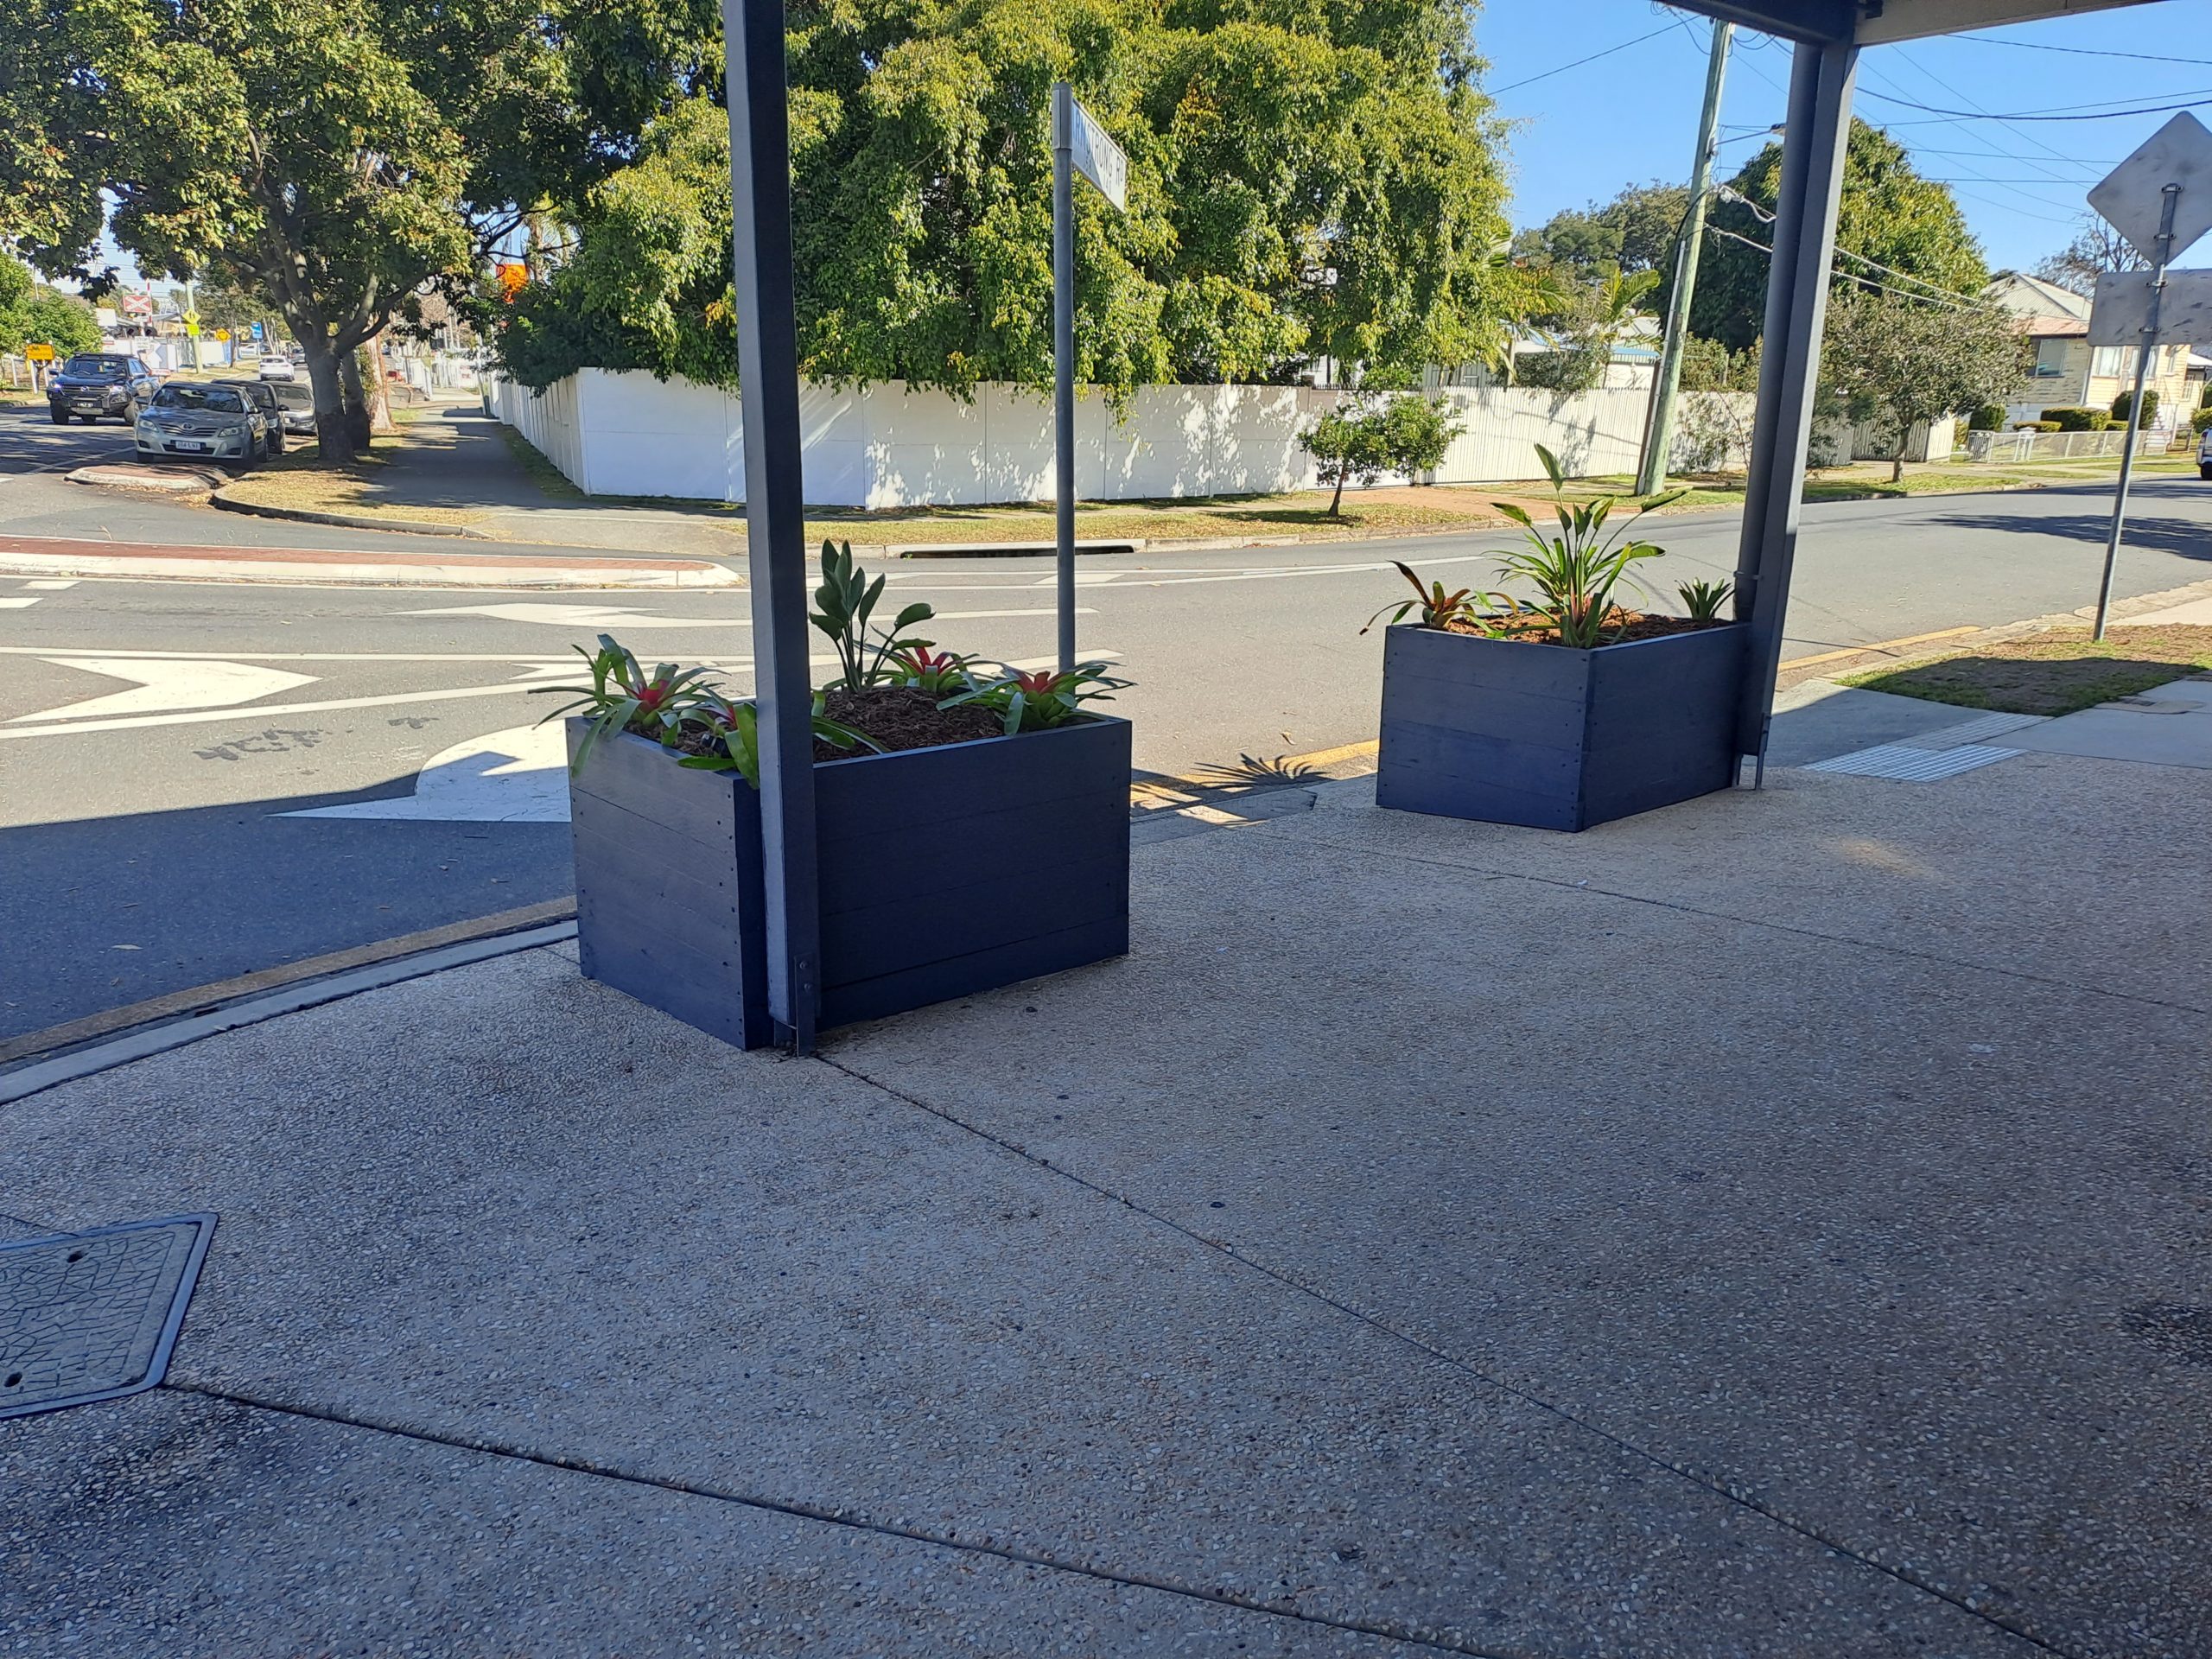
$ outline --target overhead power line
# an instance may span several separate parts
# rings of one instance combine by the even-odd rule
[[[1598,60],[1669,33],[1674,26],[1670,22],[1650,32],[1503,86],[1485,89],[1487,95],[1494,99],[1508,92]]]
[[[2064,46],[1974,34],[1966,34],[1951,37],[1957,40],[2015,48],[2201,67],[2212,67],[2212,60],[2200,59]]]
[[[1860,95],[1920,110],[1948,121],[1985,120],[2008,124],[2024,122],[2075,122],[2121,118],[2200,108],[2212,101],[2205,93],[2196,94],[2183,102],[2075,114],[2037,112],[2002,112],[1944,109],[1861,87]],[[1890,124],[1903,126],[1936,124],[1931,122],[1909,121]]]
[[[1872,278],[1836,270],[1832,264],[1828,274],[1831,281],[1847,281],[1895,296],[1967,312],[1996,308],[1990,302],[1948,297],[1894,288]],[[1707,225],[1707,232],[1733,240],[1772,257],[1772,247],[1717,226]],[[1837,249],[1838,254],[1847,254],[1847,251]]]

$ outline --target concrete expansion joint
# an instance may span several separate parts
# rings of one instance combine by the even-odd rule
[[[819,1052],[811,1059],[976,1138],[1001,1152],[1096,1197],[1134,1211],[1179,1238],[1325,1307],[1557,1421],[1564,1423],[1782,1529],[2060,1659],[2092,1659],[2092,1656],[2059,1646],[2016,1620],[1981,1606],[1923,1569],[1888,1560],[1877,1546],[1854,1546],[1758,1499],[1750,1488],[1631,1440],[1551,1399],[1534,1385],[1512,1382],[1322,1285],[1193,1229],[1158,1210],[958,1116]],[[1477,1651],[1428,1642],[1452,1652]]]
[[[1571,880],[1430,858],[1397,849],[1350,846],[1318,836],[1308,836],[1306,845],[1499,880],[1510,880],[1661,909],[1681,914],[1758,928],[1777,933],[1946,967],[1965,969],[2078,994],[2183,1013],[2212,1015],[2212,1007],[2026,971],[2017,968],[1903,947],[1895,944],[1828,932],[1756,916],[1746,916],[1666,899],[1594,885],[1589,879]]]
[[[753,1510],[949,1550],[982,1555],[1129,1588],[1143,1589],[1316,1627],[1382,1638],[1470,1659],[1541,1659],[1540,1656],[1473,1646],[1388,1619],[1332,1618],[1225,1589],[1188,1584],[1159,1575],[1090,1561],[1069,1560],[1005,1542],[872,1517],[857,1510],[778,1498],[528,1448],[491,1440],[440,1433],[392,1421],[170,1379],[159,1385],[162,1390],[257,1412],[404,1440],[418,1444]]]

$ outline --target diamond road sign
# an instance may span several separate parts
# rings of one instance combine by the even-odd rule
[[[2165,185],[2181,186],[2176,203],[2172,240],[2164,257],[2170,260],[2212,229],[2212,133],[2187,111],[2177,114],[2088,193],[2088,203],[2147,260],[2159,260],[2158,237]]]

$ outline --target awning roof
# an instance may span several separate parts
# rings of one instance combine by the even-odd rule
[[[1800,41],[1835,41],[1852,40],[1867,45],[1995,27],[2144,3],[2140,0],[1673,0],[1680,8],[1731,21],[1765,33]]]

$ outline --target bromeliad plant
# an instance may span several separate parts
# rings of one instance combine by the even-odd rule
[[[1385,617],[1395,624],[1418,610],[1421,626],[1499,638],[1548,633],[1566,647],[1587,649],[1618,640],[1632,619],[1621,601],[1624,591],[1642,592],[1629,573],[1633,564],[1663,555],[1657,545],[1621,537],[1643,515],[1681,498],[1680,490],[1652,499],[1609,531],[1618,499],[1606,495],[1580,505],[1565,499],[1567,478],[1554,452],[1539,444],[1536,450],[1552,486],[1560,533],[1549,536],[1517,503],[1492,503],[1525,531],[1526,547],[1500,557],[1500,575],[1521,579],[1536,590],[1533,602],[1471,588],[1448,592],[1440,582],[1426,582],[1403,562],[1393,562],[1417,597],[1385,606],[1370,618],[1363,633]],[[1680,594],[1693,621],[1711,624],[1732,590],[1731,584],[1697,582],[1682,584]]]
[[[571,763],[571,772],[580,772],[594,744],[609,734],[626,731],[652,740],[666,748],[689,751],[679,764],[700,769],[737,772],[758,787],[757,708],[749,701],[733,701],[707,679],[705,669],[660,664],[647,677],[632,654],[607,635],[601,635],[596,652],[574,647],[591,666],[591,684],[533,688],[533,693],[569,693],[571,698],[537,722],[583,715],[588,722]],[[820,693],[814,702],[813,734],[838,748],[879,747],[862,733],[826,717]]]
[[[816,610],[809,615],[812,625],[832,640],[844,673],[831,684],[855,690],[893,677],[885,664],[901,651],[929,648],[930,641],[905,634],[906,630],[934,616],[933,607],[918,601],[901,608],[887,631],[869,632],[870,620],[888,579],[879,575],[870,582],[854,559],[849,541],[841,545],[825,540],[821,555],[823,581],[815,594]]]
[[[715,772],[735,771],[757,790],[760,784],[758,709],[752,701],[734,702],[716,696],[707,699],[693,718],[702,740],[700,752],[685,755],[677,764],[687,768]],[[880,747],[863,733],[826,716],[823,693],[817,692],[812,703],[812,736],[841,749],[862,747],[881,753]]]
[[[1734,595],[1733,580],[1712,581],[1706,579],[1698,579],[1679,584],[1676,590],[1689,620],[1704,625],[1719,621],[1721,609]]]
[[[894,685],[910,687],[942,699],[971,688],[974,658],[952,652],[934,652],[927,641],[917,641],[893,653],[887,682]]]
[[[1634,563],[1662,556],[1663,549],[1639,540],[1619,540],[1625,525],[1607,534],[1606,527],[1617,501],[1608,495],[1580,505],[1565,501],[1566,477],[1554,453],[1540,444],[1536,450],[1552,486],[1560,534],[1552,537],[1539,531],[1528,511],[1513,503],[1492,504],[1524,529],[1529,546],[1500,560],[1501,573],[1521,577],[1537,590],[1537,601],[1531,607],[1557,634],[1560,645],[1585,650],[1611,642],[1626,626],[1614,596],[1623,586],[1637,588],[1627,572]],[[1630,525],[1647,512],[1681,497],[1677,491],[1646,502],[1627,521]]]
[[[572,715],[587,715],[588,722],[573,765],[579,768],[594,744],[607,734],[628,730],[673,747],[684,722],[715,697],[703,670],[660,664],[650,677],[645,674],[637,658],[609,635],[599,635],[596,652],[574,646],[590,668],[591,684],[533,688],[533,694],[569,693],[573,700],[551,711],[539,723]]]
[[[1084,702],[1110,699],[1113,691],[1127,688],[1132,682],[1110,677],[1103,662],[1082,663],[1069,671],[1006,670],[1001,677],[987,683],[969,678],[969,689],[943,702],[941,708],[971,705],[986,708],[1001,719],[1006,734],[1047,729],[1065,724],[1082,714]]]

